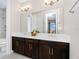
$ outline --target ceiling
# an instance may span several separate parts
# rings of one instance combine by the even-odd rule
[[[23,3],[29,1],[27,0],[19,0],[20,3]]]
[[[7,0],[0,0],[0,8],[6,8]]]

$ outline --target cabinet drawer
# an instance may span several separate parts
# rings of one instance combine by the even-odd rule
[[[20,40],[24,41],[25,38],[17,37],[12,37],[13,40]]]
[[[39,41],[39,45],[41,46],[42,45],[50,45],[50,42],[46,41]]]
[[[43,45],[48,45],[52,47],[61,48],[65,48],[70,44],[61,42],[56,42],[52,41],[54,42],[48,41],[39,41],[40,46]]]
[[[57,42],[51,42],[50,45],[52,47],[61,48],[65,48],[69,45],[67,43]]]
[[[33,39],[28,39],[30,38],[27,39],[26,37],[25,41],[29,43],[33,43]]]

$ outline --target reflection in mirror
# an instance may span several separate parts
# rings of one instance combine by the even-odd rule
[[[5,39],[6,37],[6,8],[7,0],[0,0],[0,39]]]
[[[47,31],[49,33],[56,33],[56,14],[51,13],[47,13],[49,14],[46,14],[46,19]]]

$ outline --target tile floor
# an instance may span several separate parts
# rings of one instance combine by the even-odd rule
[[[2,58],[0,58],[1,59],[32,59],[25,56],[15,53],[12,53],[12,54],[5,56]]]

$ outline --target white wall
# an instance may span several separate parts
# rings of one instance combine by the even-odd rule
[[[20,30],[20,5],[18,1],[19,0],[11,0],[11,32],[15,33],[13,32],[19,32]]]
[[[78,47],[79,43],[79,2],[77,6],[76,4],[76,6],[73,10],[76,12],[73,14],[69,13],[69,11],[72,6],[77,0],[64,0],[64,12],[65,10],[64,15],[64,26],[65,34],[67,34],[71,36],[71,38],[70,43],[71,41],[70,46],[70,59],[79,59],[79,45]]]
[[[12,33],[16,32],[20,32],[20,19],[19,10],[19,6],[20,6],[18,1],[16,0],[7,0],[7,8],[6,17],[7,15],[6,21],[7,27],[6,25],[7,30],[6,34],[7,36],[6,37],[8,44],[8,50],[7,48],[8,52],[6,53],[10,54],[12,49],[12,42],[11,38],[12,40],[11,34],[12,36]]]

